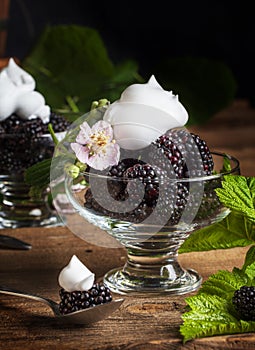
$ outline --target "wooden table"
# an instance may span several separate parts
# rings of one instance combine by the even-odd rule
[[[90,326],[64,326],[55,322],[49,309],[43,304],[11,296],[0,295],[0,349],[12,350],[19,349],[33,350],[54,349],[102,349],[156,350],[171,349],[212,349],[216,350],[237,349],[255,349],[255,334],[220,336],[194,340],[183,345],[179,330],[181,322],[181,316],[185,306],[185,296],[171,296],[147,298],[127,297],[121,308],[105,320]],[[32,244],[32,250],[26,251],[0,250],[0,283],[42,295],[58,301],[58,284],[57,279],[60,269],[66,265],[72,255],[76,254],[99,278],[112,268],[123,265],[125,258],[125,251],[121,248],[106,248],[90,244],[77,237],[65,227],[41,228],[7,229],[0,232],[26,241]],[[231,107],[215,116],[206,126],[190,128],[207,140],[212,149],[228,152],[241,159],[242,173],[248,176],[254,175],[255,153],[255,111],[248,106],[246,102],[238,101]],[[218,251],[184,254],[180,256],[180,261],[183,267],[190,267],[198,271],[204,279],[220,269],[231,269],[235,266],[241,267],[247,248],[236,248],[224,251]],[[93,234],[98,229],[87,223],[86,229]],[[231,127],[227,125],[231,120]]]

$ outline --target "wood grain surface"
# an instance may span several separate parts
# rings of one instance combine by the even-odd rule
[[[65,326],[57,323],[52,317],[51,310],[43,304],[11,296],[0,295],[0,348],[8,350],[20,349],[164,349],[252,349],[252,343],[255,347],[255,334],[250,334],[208,338],[192,341],[183,345],[179,330],[181,322],[181,314],[184,310],[185,305],[184,296],[170,296],[145,298],[127,297],[120,309],[113,314],[107,319],[90,326]],[[74,235],[65,227],[56,228],[33,228],[10,230],[5,230],[5,233],[32,243],[31,251],[20,251],[0,250],[0,283],[48,297],[58,301],[58,283],[57,279],[59,271],[69,260],[72,254],[76,254],[90,269],[94,271],[99,279],[110,269],[122,265],[125,260],[125,253],[123,249],[114,249],[104,248],[89,244]],[[204,279],[219,269],[230,269],[234,266],[241,266],[246,252],[247,248],[238,248],[225,251],[220,251],[193,253],[180,255],[180,261],[183,267],[191,267],[199,272]],[[94,227],[88,224],[87,228],[93,233]]]
[[[122,307],[105,320],[90,326],[64,326],[56,322],[52,317],[51,311],[43,304],[11,296],[0,295],[0,349],[12,350],[19,349],[37,350],[52,349],[93,349],[110,350],[137,349],[141,350],[186,349],[198,350],[255,349],[255,334],[251,333],[238,335],[218,336],[199,339],[182,344],[182,338],[178,331],[181,323],[181,315],[185,307],[185,296],[143,297],[126,297]],[[94,272],[99,280],[111,268],[123,265],[125,260],[125,251],[121,248],[107,248],[87,243],[76,236],[65,227],[41,228],[7,229],[0,232],[26,241],[32,244],[32,249],[28,251],[0,250],[0,283],[35,293],[59,301],[57,279],[60,269],[67,264],[71,256],[75,254]],[[207,140],[212,149],[229,153],[240,159],[243,175],[254,176],[255,152],[255,111],[244,101],[237,101],[232,106],[215,116],[210,122],[203,126],[189,128]],[[180,255],[180,261],[183,267],[189,267],[198,271],[202,276],[204,280],[210,275],[220,269],[231,269],[235,266],[241,266],[246,252],[248,248],[235,248],[235,249],[186,254]],[[88,232],[92,235],[99,230],[89,224],[85,224]]]

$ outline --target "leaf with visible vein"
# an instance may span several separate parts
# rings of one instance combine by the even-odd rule
[[[179,249],[179,253],[184,253],[196,251],[207,251],[215,249],[224,249],[236,247],[242,247],[250,245],[255,242],[255,227],[254,223],[238,213],[232,212],[226,218],[219,222],[198,230],[192,233]]]
[[[218,271],[217,273],[210,276],[207,281],[204,282],[202,287],[199,292],[208,294],[222,296],[220,297],[226,298],[230,295],[233,295],[233,292],[242,286],[250,283],[250,278],[244,273],[237,273],[236,269],[231,272],[230,271],[222,270]]]
[[[183,336],[184,343],[195,338],[205,337],[219,335],[235,334],[242,333],[255,332],[255,322],[249,322],[241,320],[238,322],[230,322],[222,323],[224,322],[207,321],[209,322],[201,321],[188,321],[188,319],[185,323],[185,330],[183,325],[181,326],[180,331]]]
[[[187,312],[182,315],[183,323],[180,327],[180,331],[183,336],[184,342],[196,338],[217,335],[241,333],[255,331],[255,322],[251,321],[244,321],[239,319],[237,314],[233,307],[232,300],[235,290],[240,289],[241,286],[254,284],[255,266],[254,260],[250,265],[244,265],[242,269],[234,268],[232,272],[221,270],[215,274],[210,276],[208,280],[204,282],[197,295],[189,297],[185,299],[189,308]],[[249,257],[253,256],[255,249],[254,245],[250,250],[250,252],[246,258],[246,263],[251,260]]]
[[[243,176],[226,175],[224,178],[224,181],[222,181],[222,188],[217,188],[216,192],[221,202],[227,207],[231,209],[239,212],[245,215],[251,220],[255,222],[254,191],[255,186],[254,182],[255,182],[254,178],[247,178]]]
[[[251,247],[250,248],[246,254],[245,261],[242,269],[243,269],[244,272],[248,266],[252,264],[255,260],[255,247],[253,246]]]

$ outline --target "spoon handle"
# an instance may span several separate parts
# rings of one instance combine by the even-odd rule
[[[16,238],[5,235],[0,234],[0,248],[5,249],[11,249],[24,250],[28,250],[32,248],[32,247],[30,244],[20,240]]]
[[[51,307],[53,302],[49,300],[46,298],[41,297],[37,295],[22,291],[12,288],[6,286],[0,285],[0,293],[5,294],[16,296],[23,297],[37,301],[42,302],[47,305]]]

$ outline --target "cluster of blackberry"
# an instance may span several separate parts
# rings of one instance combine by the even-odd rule
[[[64,117],[52,113],[50,117],[50,123],[44,124],[40,118],[29,120],[24,120],[16,115],[12,115],[0,123],[0,146],[1,150],[0,169],[1,173],[9,173],[15,171],[19,172],[40,161],[49,158],[53,155],[54,147],[53,143],[49,143],[49,139],[41,136],[49,133],[48,128],[48,124],[51,123],[55,132],[65,131],[70,124]]]
[[[234,292],[234,295],[232,299],[233,304],[237,312],[240,319],[248,321],[255,321],[255,287],[253,286],[242,286],[242,287]]]
[[[110,290],[102,284],[95,283],[90,290],[86,291],[78,291],[68,292],[62,288],[59,293],[61,300],[59,304],[59,309],[61,314],[66,314],[88,308],[93,307],[97,305],[107,303],[112,301],[112,296]]]
[[[150,152],[150,156],[152,160],[152,164],[155,164],[168,172],[170,177],[185,178],[207,175],[211,175],[214,165],[211,153],[205,141],[201,139],[197,134],[189,133],[184,129],[173,129],[175,130],[170,130],[165,134],[161,136],[154,142],[152,144]]]
[[[184,130],[181,129],[177,130],[171,130],[161,136],[147,148],[143,151],[149,163],[145,163],[142,156],[137,159],[137,156],[132,158],[132,153],[129,153],[127,158],[122,157],[122,160],[115,166],[111,167],[108,174],[112,178],[108,180],[108,191],[114,200],[107,208],[103,208],[93,197],[90,189],[87,190],[85,196],[85,206],[90,209],[94,210],[96,214],[102,214],[116,219],[125,220],[137,223],[141,222],[149,216],[156,207],[161,212],[167,212],[169,216],[168,225],[174,225],[178,223],[184,210],[188,206],[189,188],[188,183],[179,179],[195,176],[208,175],[212,174],[214,164],[210,151],[206,143],[197,135],[188,133]],[[135,207],[132,211],[122,212],[118,212],[118,202],[131,199]],[[137,178],[143,185],[144,195],[142,199],[136,181],[130,181]],[[169,179],[177,179],[176,186],[169,186]],[[198,157],[201,163],[196,166]],[[188,166],[186,159],[190,160]],[[164,193],[163,198],[160,194]],[[192,169],[189,168],[191,163]]]

